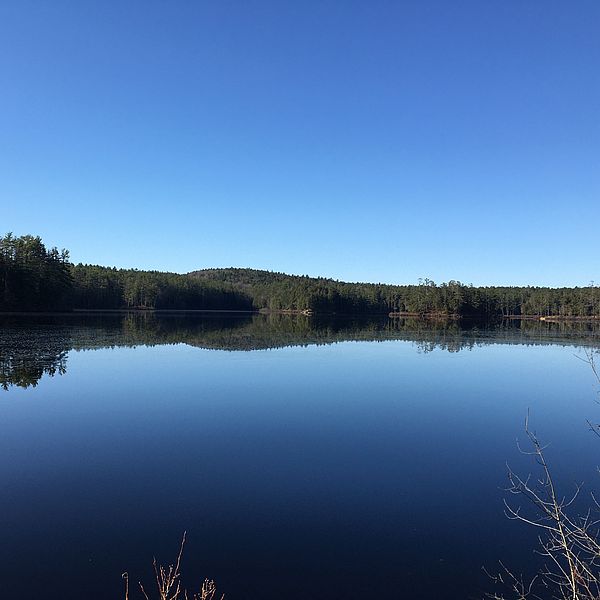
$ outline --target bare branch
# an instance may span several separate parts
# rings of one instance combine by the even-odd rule
[[[159,564],[155,557],[153,560],[153,566],[156,588],[156,596],[157,600],[189,600],[188,591],[182,588],[181,579],[181,572],[180,568],[186,541],[186,531],[182,536],[182,540],[175,564],[167,567]],[[205,579],[198,593],[193,594],[192,600],[215,600],[216,592],[216,586],[213,580]],[[129,593],[128,574],[124,572],[123,577],[126,582],[125,600],[129,600]],[[151,600],[151,598],[144,588],[143,584],[139,581],[139,588],[145,600]],[[223,600],[225,595],[222,595],[219,600]]]

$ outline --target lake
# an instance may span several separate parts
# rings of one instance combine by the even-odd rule
[[[403,320],[219,314],[169,315],[140,314],[0,316],[0,573],[1,598],[60,600],[123,599],[122,572],[151,584],[153,555],[164,563],[175,559],[183,530],[188,536],[182,568],[185,585],[197,588],[205,577],[213,578],[228,600],[403,598],[430,599],[480,598],[494,587],[481,566],[494,572],[500,559],[519,572],[532,570],[537,532],[504,517],[507,463],[520,473],[536,472],[530,457],[518,452],[517,439],[525,442],[524,421],[529,409],[532,426],[549,446],[547,454],[561,490],[568,495],[576,482],[586,482],[581,502],[599,486],[600,440],[590,432],[585,419],[600,421],[597,385],[589,366],[577,358],[600,344],[599,325],[519,322],[480,325]]]

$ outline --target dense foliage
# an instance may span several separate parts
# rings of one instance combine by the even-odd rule
[[[168,309],[252,310],[252,300],[231,285],[218,282],[196,280],[184,275],[151,271],[127,270],[88,265],[74,265],[69,262],[69,253],[65,249],[59,252],[56,248],[46,249],[40,237],[26,236],[16,237],[9,233],[0,239],[0,310],[61,310],[74,308],[89,309],[119,309],[123,308]]]
[[[301,310],[355,314],[364,313],[400,313],[490,317],[501,317],[531,315],[538,316],[585,317],[600,316],[600,287],[593,286],[569,288],[515,287],[476,287],[456,281],[439,284],[427,279],[416,285],[393,285],[339,282],[331,279],[296,276],[246,269],[209,269],[189,274],[203,281],[230,283],[253,298],[254,307],[275,310]]]
[[[250,298],[230,284],[211,281],[201,281],[185,275],[152,271],[140,271],[132,269],[119,269],[80,264],[71,267],[73,280],[72,303],[74,307],[85,309],[105,309],[134,308],[168,310],[192,310],[196,309],[213,310],[252,310],[253,306]]]
[[[64,250],[59,252],[57,248],[46,249],[40,237],[28,236],[16,237],[9,233],[0,239],[0,310],[38,310],[62,308],[69,303],[72,286],[71,270],[68,251]]]
[[[55,248],[47,250],[39,237],[27,236],[17,237],[9,234],[0,239],[0,310],[109,309],[260,310],[358,314],[406,314],[492,318],[515,316],[600,317],[600,287],[592,285],[573,288],[509,287],[475,287],[455,281],[439,284],[427,279],[416,285],[396,285],[349,283],[323,278],[315,278],[248,269],[208,269],[185,275],[161,272],[111,268],[93,265],[71,264],[66,249],[60,252]]]

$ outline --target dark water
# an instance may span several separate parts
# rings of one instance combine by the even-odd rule
[[[528,407],[537,433],[552,444],[547,452],[561,489],[568,493],[576,481],[586,481],[586,491],[599,490],[600,439],[588,432],[585,419],[600,420],[595,383],[589,366],[575,357],[599,343],[599,330],[584,324],[517,323],[466,327],[384,319],[364,321],[254,316],[0,316],[0,421],[0,599],[122,599],[122,571],[151,583],[152,555],[164,562],[174,558],[183,529],[189,535],[183,567],[185,583],[194,588],[205,577],[214,578],[228,599],[434,599],[479,598],[493,587],[480,568],[494,570],[500,558],[520,572],[532,568],[536,533],[502,515],[507,462],[525,473],[534,467],[516,448]]]

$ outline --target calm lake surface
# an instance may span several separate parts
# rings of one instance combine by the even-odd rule
[[[600,489],[600,439],[589,432],[585,420],[600,421],[597,388],[590,367],[575,356],[600,344],[598,324],[513,323],[485,326],[436,325],[413,321],[330,319],[285,316],[181,315],[110,315],[0,316],[0,445],[0,598],[26,599],[123,599],[121,574],[128,570],[132,581],[152,582],[152,556],[166,563],[175,558],[183,530],[188,537],[183,566],[185,584],[197,588],[204,577],[214,578],[228,600],[401,598],[422,599],[480,598],[493,587],[481,566],[494,571],[500,559],[520,572],[532,567],[536,532],[505,518],[506,463],[526,474],[535,468],[517,448],[528,408],[534,429],[550,445],[547,454],[565,495],[583,480],[586,492]]]

